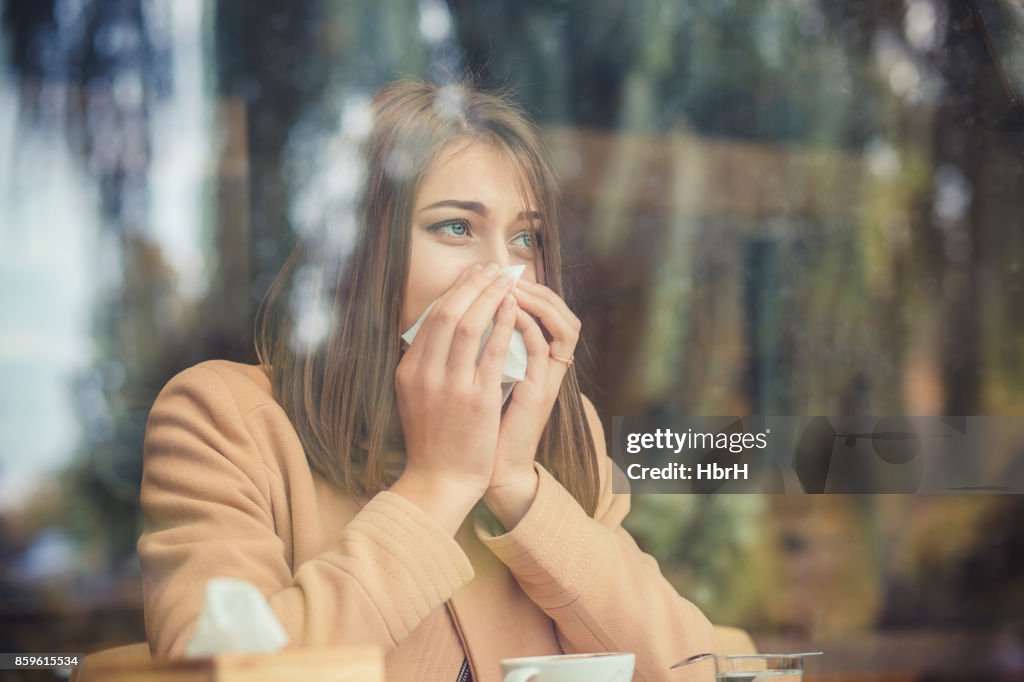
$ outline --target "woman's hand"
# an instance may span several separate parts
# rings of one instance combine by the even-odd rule
[[[494,467],[484,501],[507,529],[513,528],[525,514],[535,496],[538,479],[533,465],[541,437],[569,365],[552,358],[571,359],[578,341],[581,323],[557,294],[544,285],[520,281],[514,293],[519,304],[515,326],[523,335],[528,354],[526,377],[514,387],[510,402],[501,421]],[[550,343],[533,316],[537,317],[550,337]]]
[[[390,488],[420,506],[454,534],[470,510],[482,496],[491,479],[501,417],[502,397],[500,384],[503,366],[516,316],[515,300],[508,294],[512,283],[506,276],[496,277],[498,267],[492,263],[485,268],[478,266],[468,269],[435,304],[396,369],[396,391],[406,448],[406,466],[401,478]],[[482,335],[493,318],[495,326],[477,366]]]

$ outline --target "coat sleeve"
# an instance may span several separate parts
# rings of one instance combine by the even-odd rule
[[[722,652],[712,625],[694,604],[680,596],[663,576],[655,559],[642,551],[621,524],[630,507],[629,494],[612,494],[612,476],[623,476],[607,454],[603,430],[592,403],[583,398],[601,467],[602,490],[595,515],[592,519],[560,483],[538,464],[540,480],[535,500],[521,521],[511,531],[496,537],[477,525],[479,538],[507,566],[529,597],[553,619],[563,650],[567,653],[622,651],[636,653],[635,680],[683,680],[694,674],[706,677],[708,670],[669,669],[672,664],[696,653]]]
[[[177,375],[162,389],[150,413],[144,441],[144,467],[140,498],[146,526],[137,546],[142,572],[146,630],[152,653],[160,657],[181,657],[202,609],[206,582],[213,577],[232,577],[250,581],[262,592],[290,638],[289,647],[370,644],[391,651],[429,614],[472,578],[473,570],[461,547],[422,511],[397,494],[385,491],[370,499],[327,550],[292,570],[281,538],[276,534],[269,485],[277,474],[269,470],[248,431],[233,395],[217,371],[200,364]]]

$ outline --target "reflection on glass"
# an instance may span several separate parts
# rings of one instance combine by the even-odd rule
[[[0,592],[10,650],[44,650],[47,622],[75,623],[73,613],[113,613],[100,628],[68,627],[66,647],[81,650],[143,638],[134,554],[142,435],[155,392],[178,370],[211,356],[253,362],[251,331],[256,307],[298,236],[323,235],[326,253],[345,253],[355,232],[353,199],[363,178],[356,151],[369,128],[367,93],[401,72],[444,81],[472,71],[485,86],[508,86],[540,123],[564,186],[573,244],[568,271],[590,351],[577,357],[604,393],[591,394],[603,414],[971,415],[1020,413],[1024,405],[1022,273],[1022,119],[1012,103],[1015,5],[1004,0],[879,3],[673,1],[488,3],[386,0],[270,6],[231,1],[52,2],[5,2],[0,43],[0,224],[4,306],[0,307]],[[1010,496],[921,497],[882,495],[852,498],[635,498],[629,526],[684,595],[692,595],[715,622],[742,624],[766,645],[863,641],[900,651],[909,668],[923,671],[935,629],[958,633],[953,645],[998,673],[1023,649],[1019,503]],[[327,333],[323,306],[295,309],[303,345]],[[831,445],[884,450],[898,441],[834,431]]]

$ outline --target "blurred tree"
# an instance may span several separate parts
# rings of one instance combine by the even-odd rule
[[[132,556],[136,531],[137,492],[141,469],[138,455],[147,406],[154,394],[148,388],[165,368],[162,360],[175,339],[166,333],[161,313],[167,312],[166,301],[175,299],[174,283],[150,232],[148,175],[151,155],[150,111],[170,92],[169,74],[170,46],[165,22],[159,21],[160,7],[129,0],[70,6],[46,0],[39,2],[10,1],[4,5],[4,24],[14,46],[12,63],[22,89],[21,103],[27,120],[63,129],[66,141],[97,184],[104,233],[100,238],[122,267],[99,273],[102,304],[94,313],[93,331],[96,347],[94,368],[77,379],[74,389],[85,437],[73,467],[66,473],[65,522],[81,540],[100,544],[111,569]]]

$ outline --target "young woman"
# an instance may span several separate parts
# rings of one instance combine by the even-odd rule
[[[671,664],[695,653],[720,649],[711,625],[694,605],[680,597],[620,525],[629,508],[629,495],[612,494],[612,468],[597,413],[579,390],[572,362],[581,324],[562,299],[557,190],[534,129],[519,109],[497,96],[462,87],[403,81],[383,89],[373,102],[374,124],[364,147],[364,190],[358,213],[359,235],[347,259],[321,244],[300,243],[270,293],[256,337],[261,366],[206,361],[175,376],[156,399],[147,428],[142,498],[147,525],[138,547],[142,564],[147,634],[155,656],[181,656],[202,610],[205,583],[213,577],[239,577],[259,587],[296,647],[367,643],[385,648],[389,680],[498,680],[501,658],[564,652],[635,651],[637,680],[686,679],[687,670],[668,671]],[[302,323],[294,312],[315,297],[309,273],[326,272],[330,326],[323,338],[297,333]],[[513,329],[521,334],[528,352],[526,375],[504,403],[500,377]],[[497,270],[523,264],[526,272],[516,287]],[[400,337],[429,308],[430,312],[407,348]]]

